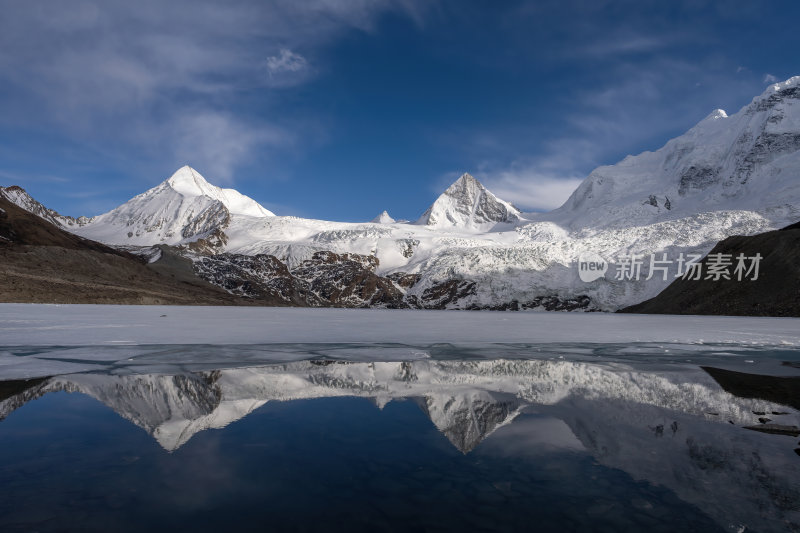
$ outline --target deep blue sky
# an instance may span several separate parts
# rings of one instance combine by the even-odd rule
[[[105,0],[0,1],[0,185],[19,184],[45,204],[67,215],[94,215],[110,209],[163,180],[181,165],[190,164],[214,184],[236,188],[278,213],[350,221],[369,220],[385,208],[396,218],[416,218],[461,172],[471,172],[502,198],[528,209],[555,208],[596,165],[614,163],[626,155],[660,147],[668,139],[684,132],[717,107],[733,113],[770,84],[798,74],[800,2],[792,1],[519,1],[311,0],[305,1]]]

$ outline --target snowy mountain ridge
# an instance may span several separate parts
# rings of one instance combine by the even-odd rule
[[[0,187],[0,197],[4,198],[31,213],[55,225],[66,229],[75,226],[82,226],[88,223],[91,219],[83,216],[76,218],[62,215],[55,211],[46,207],[29,195],[25,190],[18,186],[10,186],[8,187]]]
[[[800,75],[781,83],[774,84],[740,111],[730,116],[723,110],[717,109],[683,135],[669,141],[659,150],[628,157],[615,165],[596,168],[562,206],[546,216],[551,220],[563,221],[572,228],[626,226],[676,218],[716,210],[748,210],[794,219],[800,215],[798,185],[800,170]]]

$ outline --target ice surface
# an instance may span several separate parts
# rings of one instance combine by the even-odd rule
[[[127,344],[209,344],[213,345],[295,343],[401,343],[415,345],[437,343],[683,343],[725,343],[751,345],[800,346],[800,319],[786,318],[644,315],[483,312],[289,308],[73,305],[19,304],[0,304],[0,346],[49,345],[74,346]]]
[[[145,368],[153,370],[174,365],[197,369],[207,365],[232,367],[320,358],[353,361],[390,361],[468,358],[522,358],[623,361],[640,359],[652,362],[700,364],[706,357],[742,366],[746,357],[750,367],[767,364],[760,354],[771,349],[770,372],[781,371],[775,354],[792,353],[791,360],[800,360],[800,319],[787,318],[667,316],[640,315],[527,313],[277,308],[0,304],[0,379],[13,379],[114,368],[121,372]]]

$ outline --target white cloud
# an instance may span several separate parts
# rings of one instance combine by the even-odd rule
[[[267,69],[271,76],[284,72],[290,72],[295,73],[304,70],[308,67],[308,62],[304,57],[288,49],[282,48],[278,55],[268,57],[265,63]]]
[[[531,167],[521,168],[517,164],[510,168],[496,172],[479,172],[477,177],[490,190],[501,199],[511,202],[524,211],[549,211],[562,205],[583,180],[579,177],[565,177],[544,173],[539,169]]]
[[[779,80],[777,77],[771,74],[766,74],[764,77],[763,82],[769,84],[778,82]]]

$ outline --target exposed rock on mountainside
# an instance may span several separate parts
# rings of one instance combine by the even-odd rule
[[[199,277],[226,290],[232,294],[255,299],[279,299],[286,304],[315,307],[370,307],[443,309],[458,302],[474,285],[453,280],[442,283],[426,290],[421,297],[406,294],[420,278],[413,274],[397,273],[384,277],[374,274],[379,262],[375,257],[355,254],[338,254],[323,251],[314,253],[311,259],[304,261],[292,269],[275,257],[267,254],[248,256],[237,254],[224,254],[197,258],[194,264],[195,271]]]
[[[279,298],[287,304],[306,305],[315,300],[314,296],[303,289],[285,265],[274,256],[263,254],[248,256],[237,254],[222,254],[214,256],[203,257],[194,262],[194,268],[199,277],[236,295],[248,298],[259,298],[270,297]]]
[[[737,256],[753,257],[759,254],[762,258],[758,266],[758,278],[753,280],[753,274],[740,280],[731,270],[728,279],[707,279],[704,274],[701,279],[677,279],[656,297],[621,310],[630,313],[693,314],[770,316],[800,316],[800,223],[778,230],[752,236],[732,236],[718,243],[702,261],[702,272],[706,272],[711,257],[721,253],[735,264]]]
[[[390,280],[377,276],[374,272],[378,265],[378,260],[373,256],[363,256],[356,254],[336,254],[332,252],[316,252],[310,260],[305,261],[292,271],[294,276],[309,287],[311,292],[323,302],[329,302],[329,305],[350,307],[365,306],[396,307],[406,307],[403,302],[403,294]]]

